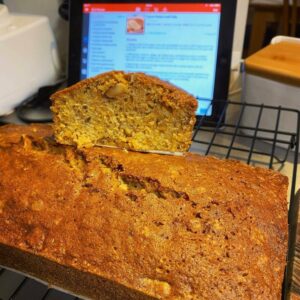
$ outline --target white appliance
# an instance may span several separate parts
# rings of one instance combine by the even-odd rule
[[[9,13],[6,6],[0,4],[0,115],[8,114],[20,103],[27,98],[37,92],[38,88],[42,86],[52,84],[56,82],[61,72],[56,43],[47,17],[43,16],[14,14]]]

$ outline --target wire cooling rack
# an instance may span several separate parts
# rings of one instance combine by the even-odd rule
[[[226,101],[223,103],[224,108],[219,115],[218,121],[213,123],[208,121],[205,116],[198,119],[192,138],[193,142],[190,150],[194,152],[199,152],[205,155],[212,155],[224,158],[234,159],[243,161],[248,164],[283,171],[288,165],[291,179],[290,183],[289,224],[289,249],[287,257],[288,262],[283,287],[283,299],[287,299],[287,295],[291,285],[292,265],[292,260],[294,253],[298,206],[299,204],[295,197],[296,187],[299,146],[300,116],[300,112],[294,109],[266,105]],[[45,284],[6,269],[0,269],[0,300],[7,300],[11,299],[16,300],[80,300],[78,298],[53,289],[49,289]],[[209,106],[207,112],[212,108]]]

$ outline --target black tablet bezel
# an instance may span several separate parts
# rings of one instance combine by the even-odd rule
[[[218,48],[215,85],[213,100],[226,100],[228,97],[228,92],[230,76],[230,72],[232,48],[233,43],[234,27],[237,0],[188,0],[190,1],[176,0],[171,1],[165,0],[153,0],[149,1],[135,0],[120,0],[116,1],[108,0],[70,0],[70,24],[69,47],[68,76],[68,85],[72,85],[80,80],[81,62],[81,50],[82,42],[81,38],[82,34],[82,19],[83,3],[149,3],[147,2],[155,3],[221,3],[222,9],[220,24],[220,30]],[[218,121],[222,111],[226,102],[212,102],[212,115],[207,117],[197,116],[198,121],[202,119],[201,124],[213,125]]]

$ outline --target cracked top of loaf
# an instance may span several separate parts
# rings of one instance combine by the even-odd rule
[[[51,127],[44,125],[28,126],[4,126],[0,128],[0,245],[7,245],[74,269],[105,278],[158,299],[280,299],[287,246],[287,178],[274,171],[249,166],[235,161],[225,160],[188,153],[181,157],[147,154],[98,147],[80,150],[70,146],[57,145],[52,138]]]

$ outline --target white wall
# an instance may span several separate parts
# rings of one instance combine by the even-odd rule
[[[249,0],[237,0],[237,11],[235,25],[233,47],[231,66],[231,74],[228,99],[235,101],[241,101],[242,81],[242,77],[240,71],[240,65],[243,49],[247,17],[248,13]],[[227,113],[227,119],[236,114],[235,110]],[[235,107],[232,104],[231,108]]]
[[[233,46],[232,61],[231,65],[233,69],[234,68],[238,65],[241,59],[243,48],[243,47],[245,32],[247,17],[248,12],[249,0],[238,0],[237,3],[237,11],[235,23],[234,38]]]

